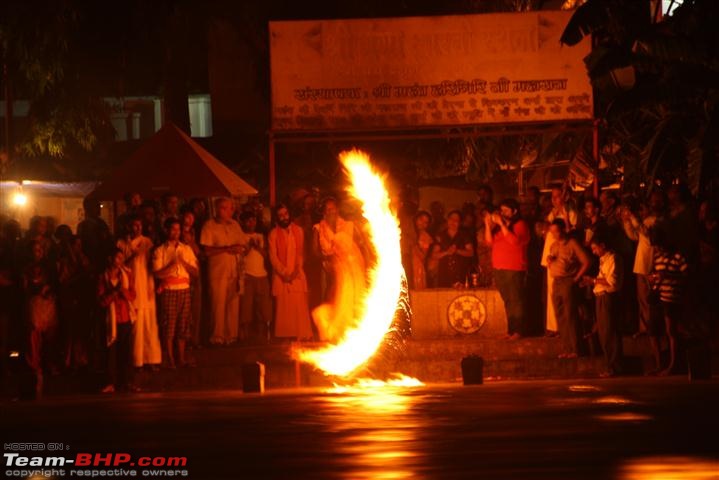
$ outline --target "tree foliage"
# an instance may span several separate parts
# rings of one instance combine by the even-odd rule
[[[103,139],[112,139],[113,132],[109,119],[109,110],[90,89],[85,88],[83,75],[75,61],[79,38],[76,34],[80,17],[80,11],[77,4],[70,0],[59,0],[44,2],[10,0],[3,4],[3,13],[0,17],[0,52],[2,60],[8,71],[8,79],[14,99],[27,99],[30,103],[27,128],[23,131],[14,152],[24,156],[41,156],[62,157],[75,152],[86,152],[91,150]]]
[[[611,166],[623,172],[626,187],[633,189],[644,184],[650,188],[658,182],[681,180],[687,183],[695,193],[711,188],[716,178],[719,86],[719,64],[716,50],[719,46],[719,31],[715,24],[719,14],[719,3],[714,0],[686,0],[669,16],[660,21],[646,1],[588,0],[575,11],[562,36],[563,44],[574,45],[587,35],[592,35],[595,43],[593,51],[585,60],[590,77],[597,90],[598,117],[602,120],[603,144],[602,158]]]
[[[14,122],[15,140],[12,155],[16,161],[37,164],[50,162],[61,167],[71,177],[87,176],[91,169],[95,174],[106,169],[107,153],[112,150],[115,134],[111,121],[113,108],[102,99],[110,97],[161,95],[165,100],[164,116],[189,132],[188,93],[195,91],[207,92],[206,28],[203,3],[193,0],[128,0],[124,2],[99,2],[80,0],[6,0],[0,7],[0,62],[7,66],[12,96],[15,100],[29,100],[28,117]]]

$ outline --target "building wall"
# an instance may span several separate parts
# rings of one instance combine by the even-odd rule
[[[443,204],[445,213],[453,210],[460,209],[465,202],[475,202],[477,198],[477,193],[473,190],[465,190],[453,188],[427,186],[419,188],[419,205],[421,209],[429,211],[431,203],[435,201],[439,201]]]
[[[76,232],[77,224],[84,219],[84,211],[82,207],[83,197],[71,197],[37,196],[33,195],[28,197],[28,201],[24,206],[18,207],[10,207],[8,213],[10,217],[16,220],[20,223],[22,229],[25,230],[29,227],[30,219],[35,216],[44,216],[52,218],[56,226],[62,224],[66,224],[71,227],[72,231]]]
[[[269,112],[257,83],[260,76],[255,60],[256,54],[242,37],[236,27],[229,21],[217,18],[210,26],[208,36],[208,69],[210,92],[212,99],[212,118],[215,135],[222,136],[236,134],[237,129],[264,132],[269,124]]]

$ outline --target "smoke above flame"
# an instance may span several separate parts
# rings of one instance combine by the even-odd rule
[[[337,288],[340,294],[335,296],[334,303],[320,306],[314,313],[319,328],[332,326],[333,334],[328,345],[316,349],[296,348],[293,353],[296,359],[315,365],[329,375],[344,377],[350,376],[369,361],[380,347],[385,336],[390,330],[399,299],[404,272],[401,260],[399,223],[390,208],[390,199],[382,175],[374,169],[367,153],[355,149],[341,153],[339,158],[345,169],[349,180],[347,192],[362,203],[362,216],[367,220],[367,240],[377,259],[368,272],[358,267],[352,253],[344,254],[344,249],[336,252],[335,267]]]

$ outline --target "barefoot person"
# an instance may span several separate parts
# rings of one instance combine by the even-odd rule
[[[528,226],[519,216],[519,203],[513,199],[505,199],[500,204],[499,212],[492,213],[486,212],[484,217],[485,229],[485,240],[492,248],[492,264],[494,271],[494,279],[504,303],[508,325],[507,339],[517,339],[521,337],[524,330],[524,289],[526,284],[527,262],[527,248],[530,238]]]
[[[142,234],[142,220],[136,216],[129,216],[126,225],[128,230],[127,235],[117,242],[117,247],[124,252],[126,265],[131,270],[134,281],[135,298],[132,303],[136,313],[136,319],[133,329],[132,341],[133,345],[133,365],[137,368],[146,365],[150,365],[154,368],[161,363],[162,356],[157,323],[155,299],[155,288],[154,279],[150,272],[150,257],[153,246],[152,241]]]
[[[132,383],[133,372],[132,365],[132,327],[135,320],[135,314],[132,302],[135,297],[134,284],[131,271],[125,267],[125,257],[121,250],[115,249],[108,259],[108,266],[99,279],[97,292],[99,303],[105,309],[105,336],[107,348],[107,372],[108,382],[102,390],[103,393],[113,393],[117,389],[123,391],[130,391],[135,390]]]
[[[551,210],[545,220],[550,224],[558,219],[563,220],[565,228],[565,233],[569,233],[576,228],[578,221],[578,217],[577,213],[570,205],[567,201],[565,192],[562,187],[554,186],[551,192]],[[547,281],[546,324],[545,331],[548,336],[554,336],[558,331],[558,319],[554,309],[553,296],[553,281],[549,266],[548,259],[552,245],[556,240],[554,235],[546,234],[541,260],[541,265],[547,269]]]
[[[590,244],[593,254],[599,258],[599,273],[595,278],[589,277],[584,277],[584,283],[593,287],[592,291],[595,297],[596,326],[606,363],[606,371],[600,375],[604,377],[614,376],[621,373],[622,341],[619,323],[618,306],[619,294],[623,281],[623,270],[620,257],[608,248],[608,239],[604,236],[598,234],[591,237]]]
[[[155,250],[153,260],[153,271],[161,283],[160,288],[161,322],[163,344],[168,368],[175,368],[175,348],[177,355],[178,363],[180,367],[188,365],[185,355],[186,342],[190,336],[191,304],[190,284],[192,277],[198,276],[199,272],[197,260],[191,248],[180,241],[181,229],[180,220],[171,216],[165,222],[165,229],[167,240]]]
[[[677,354],[677,329],[682,317],[684,297],[689,267],[686,257],[681,253],[677,245],[671,241],[665,229],[660,227],[652,230],[651,238],[654,249],[653,270],[649,277],[654,290],[658,293],[664,319],[664,332],[659,328],[650,328],[650,341],[655,359],[656,369],[653,373],[664,375],[672,374],[674,368]],[[669,364],[661,370],[659,350],[659,338],[662,333],[666,333],[669,343]]]
[[[329,197],[322,202],[323,219],[313,227],[313,253],[322,260],[323,272],[326,281],[324,303],[313,310],[312,315],[321,340],[333,341],[341,337],[347,321],[357,317],[360,300],[365,292],[365,269],[364,238],[361,227],[353,222],[342,218],[339,214],[337,201]]]
[[[313,338],[309,315],[307,282],[303,268],[304,238],[304,233],[300,227],[291,222],[289,210],[285,205],[279,205],[276,209],[275,213],[277,225],[269,234],[269,256],[273,268],[272,287],[272,294],[276,300],[275,336],[282,338],[294,338],[305,340]]]
[[[245,270],[243,278],[243,292],[240,309],[240,341],[257,341],[266,342],[269,338],[272,315],[272,305],[270,287],[267,271],[265,267],[265,263],[267,256],[267,248],[264,235],[256,231],[257,223],[257,216],[252,212],[245,211],[240,217],[241,226],[244,232],[249,237],[248,249],[244,260]]]
[[[590,265],[590,258],[578,242],[567,235],[565,220],[555,219],[549,227],[549,235],[553,240],[547,260],[552,286],[552,301],[556,315],[563,351],[559,358],[576,358],[578,354],[578,335],[577,286]]]
[[[207,258],[209,297],[211,305],[211,330],[210,343],[216,345],[227,345],[238,341],[241,286],[241,278],[244,254],[247,249],[248,239],[237,222],[232,219],[233,209],[233,202],[228,198],[220,198],[215,203],[216,217],[207,221],[203,226],[200,237],[200,243]]]

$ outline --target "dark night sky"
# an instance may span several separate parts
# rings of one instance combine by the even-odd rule
[[[262,2],[240,2],[228,0],[130,0],[107,2],[84,1],[74,2],[77,15],[77,25],[70,40],[70,53],[80,75],[87,80],[87,87],[106,95],[133,95],[158,93],[161,87],[165,67],[173,54],[182,66],[181,75],[185,76],[189,91],[207,91],[207,52],[206,31],[214,18],[227,19],[234,24],[243,37],[256,51],[259,63],[267,62],[267,22],[276,19],[347,18],[477,13],[508,10],[514,2],[510,0],[450,0],[446,1],[426,0],[371,0],[359,2],[269,0]],[[543,8],[556,8],[562,4],[561,0],[543,1]]]

